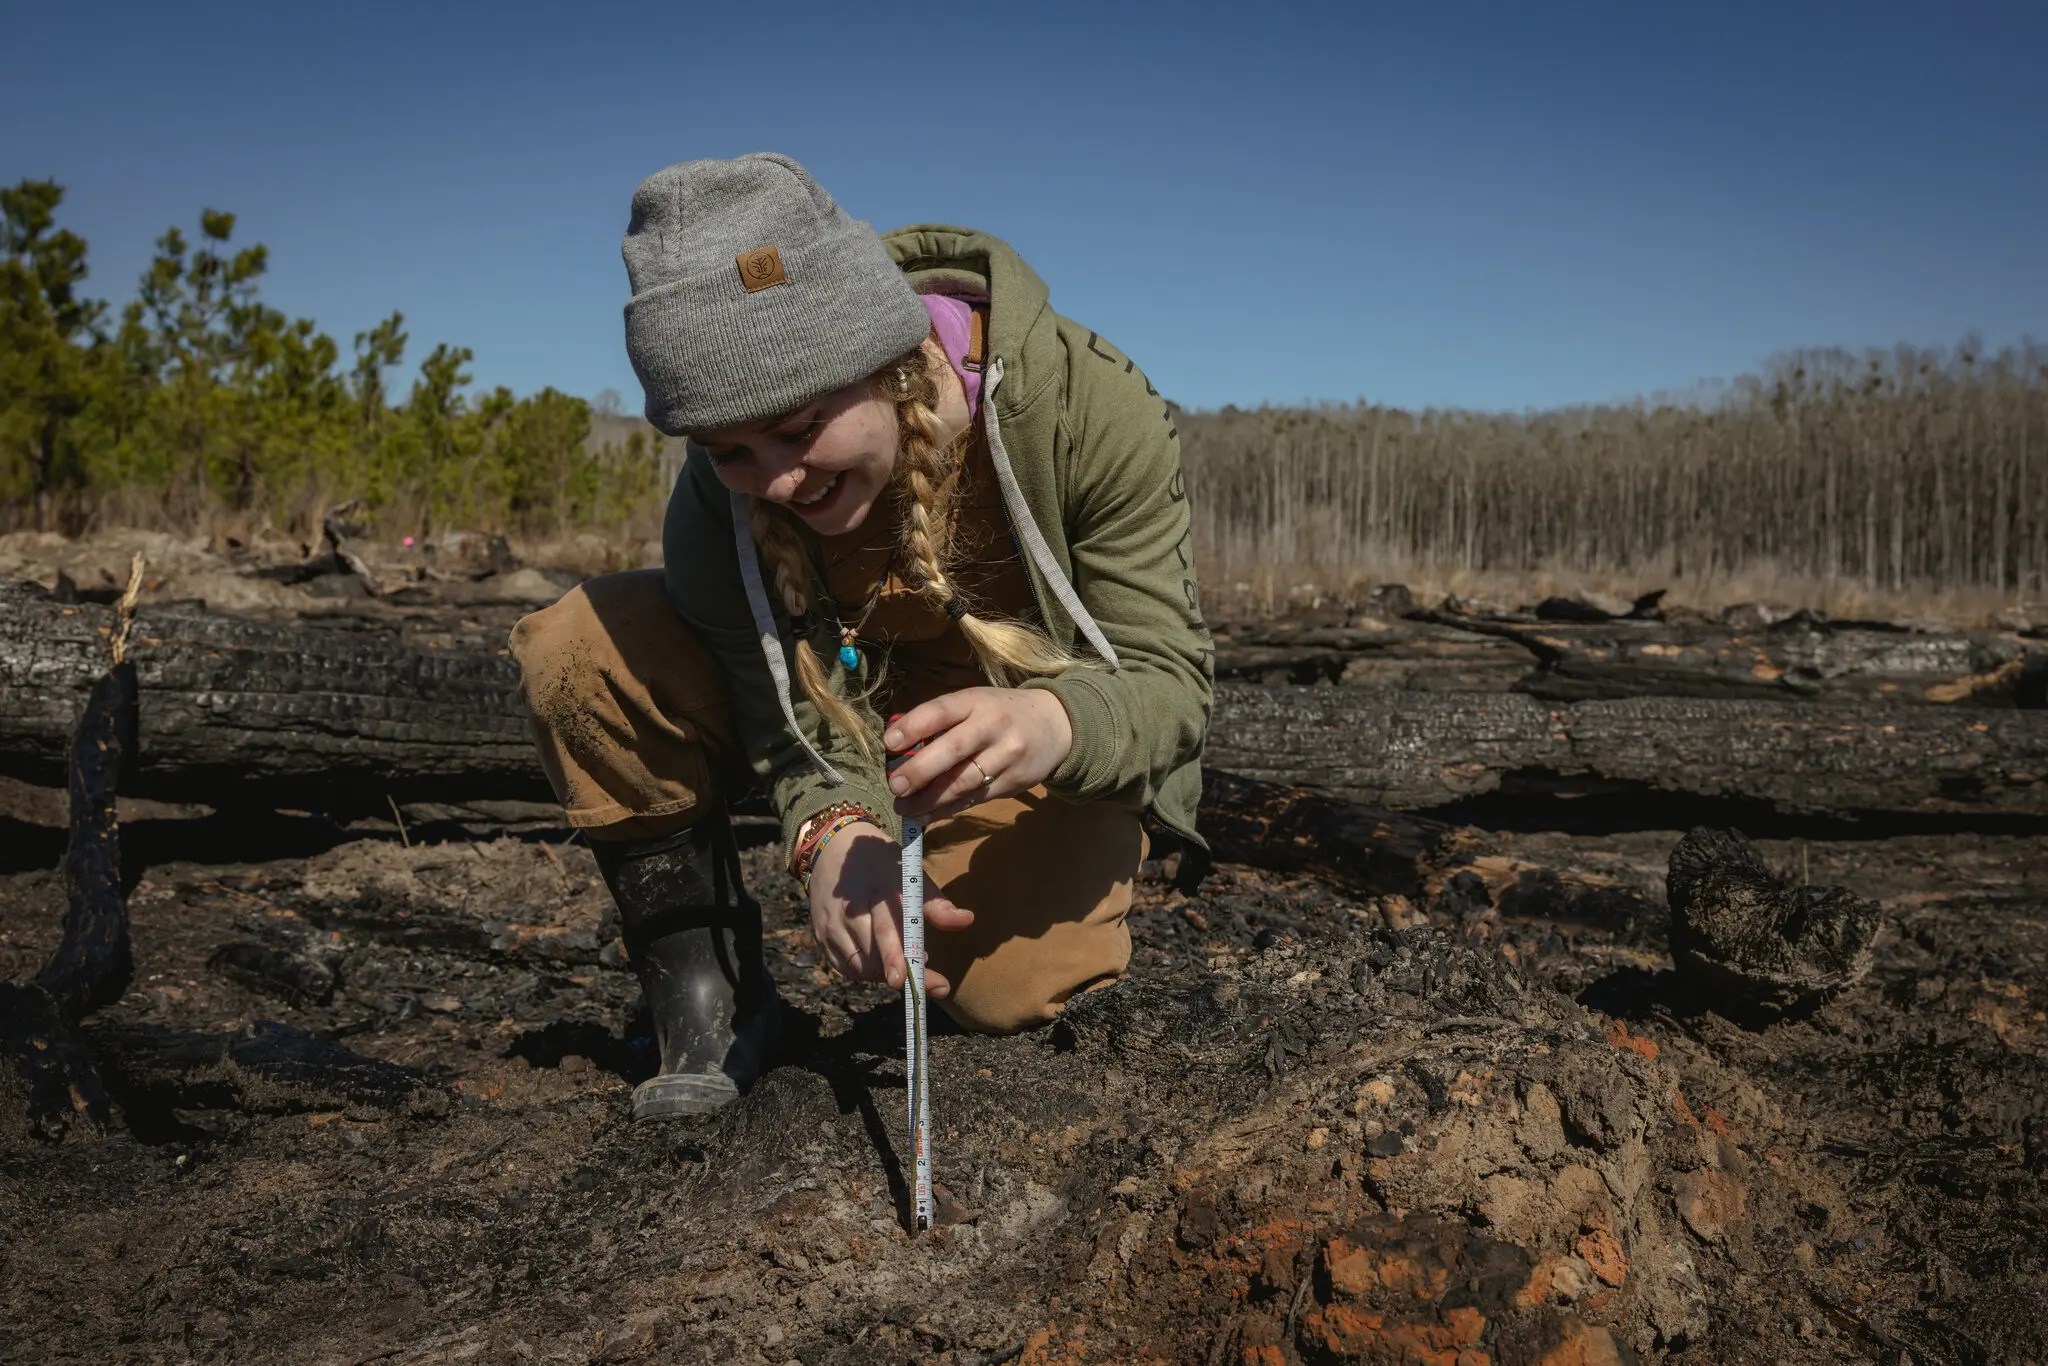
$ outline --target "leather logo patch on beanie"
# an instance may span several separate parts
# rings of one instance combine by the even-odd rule
[[[787,284],[788,280],[778,248],[771,245],[745,252],[735,258],[744,287],[750,293],[778,285]]]

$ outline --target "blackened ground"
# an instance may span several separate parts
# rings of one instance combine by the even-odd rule
[[[1318,883],[1223,866],[1190,898],[1153,871],[1140,889],[1133,974],[1029,1037],[935,1039],[936,1162],[946,1223],[920,1239],[904,1233],[901,1013],[886,992],[843,985],[822,970],[767,844],[748,853],[792,1027],[787,1060],[745,1101],[713,1120],[632,1127],[626,1095],[652,1062],[589,851],[557,830],[402,845],[395,832],[305,826],[287,856],[260,863],[156,862],[132,890],[135,986],[88,1026],[128,1125],[107,1138],[46,1146],[23,1133],[19,1096],[0,1095],[0,1359],[16,1360],[1216,1361],[2014,1361],[2048,1357],[2047,836],[1950,834],[1762,846],[1774,865],[1881,900],[1889,918],[1869,980],[1798,1018],[1730,1019],[1681,991],[1665,954],[1661,878],[1677,832],[1499,835],[1500,858],[1614,879],[1610,909],[1574,923],[1509,879],[1462,875],[1422,900],[1364,900]],[[55,943],[64,895],[55,871],[0,875],[0,978],[24,978]]]

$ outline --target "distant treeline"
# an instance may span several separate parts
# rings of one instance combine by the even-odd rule
[[[457,526],[536,532],[624,523],[660,495],[650,442],[640,433],[592,450],[588,403],[549,389],[521,398],[504,388],[470,396],[467,347],[435,345],[403,398],[387,393],[387,374],[403,363],[408,342],[401,313],[356,336],[346,369],[338,345],[311,320],[288,318],[258,297],[268,253],[261,245],[232,248],[233,215],[204,211],[196,242],[174,227],[162,235],[133,300],[113,314],[105,302],[86,297],[87,243],[55,222],[63,191],[52,181],[24,181],[0,192],[0,524],[76,531],[108,523],[199,527],[226,515],[247,515],[302,529],[328,505],[361,497],[389,530]]]
[[[2028,594],[2048,587],[2048,350],[2031,342],[1989,354],[1969,340],[1950,350],[1796,352],[1706,403],[1590,407],[1516,415],[1401,410],[1353,405],[1190,414],[1181,421],[1198,537],[1216,577],[1256,577],[1282,570],[1325,585],[1357,565],[1399,563],[1434,569],[1575,571],[1711,578],[1761,569],[1819,580],[1854,581],[1879,590],[1973,586]]]
[[[1890,590],[1965,587],[2038,594],[2048,585],[2048,352],[2031,342],[1991,353],[1970,341],[1951,349],[1796,353],[1704,402],[1589,407],[1513,415],[1343,405],[1179,413],[1204,575],[1210,585],[1310,583],[1338,591],[1373,570],[1548,572],[1702,579],[1760,571]],[[166,231],[133,299],[117,313],[82,294],[87,244],[56,224],[60,187],[27,180],[0,196],[0,527],[205,526],[226,513],[306,531],[327,505],[362,498],[385,533],[445,526],[542,534],[590,527],[651,535],[679,452],[608,401],[595,416],[586,401],[556,392],[467,394],[469,350],[437,344],[402,398],[386,391],[408,345],[399,313],[355,337],[351,359],[309,319],[289,319],[259,300],[264,247],[231,248],[232,215],[202,213],[197,244]]]

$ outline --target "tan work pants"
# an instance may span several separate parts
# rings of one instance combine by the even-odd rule
[[[664,595],[660,570],[638,570],[595,577],[517,623],[510,638],[541,759],[570,822],[594,840],[650,839],[682,828],[749,782],[732,729],[726,684],[712,658],[679,619]],[[1008,1033],[1050,1021],[1072,994],[1120,977],[1131,954],[1126,917],[1146,841],[1135,812],[1061,802],[1040,788],[987,802],[927,829],[925,875],[957,904],[976,913],[969,929],[928,935],[928,962],[954,985],[943,1006],[956,1021],[975,1032]]]

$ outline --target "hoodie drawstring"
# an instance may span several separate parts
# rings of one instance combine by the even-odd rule
[[[993,358],[984,376],[983,404],[989,446],[1005,506],[1026,550],[1077,628],[1113,671],[1121,666],[1118,657],[1061,568],[1037,524],[1017,480],[1001,436],[1000,426],[992,397],[1003,376],[1002,358]]]
[[[992,460],[1005,507],[1023,547],[1076,627],[1113,671],[1121,666],[1116,653],[1068,580],[1037,524],[1017,480],[1001,436],[994,395],[1003,378],[1003,361],[992,357],[983,376],[981,403]],[[762,574],[757,547],[751,534],[748,499],[744,494],[730,493],[732,515],[739,565],[752,617],[786,723],[802,745],[817,772],[833,787],[845,783],[845,777],[823,757],[797,722],[787,662]]]
[[[833,787],[844,784],[844,776],[825,759],[796,720],[791,685],[782,641],[764,585],[757,548],[750,531],[750,511],[747,496],[733,491],[730,496],[739,565],[751,613],[767,667],[775,683],[778,699],[789,730],[797,737],[819,774]]]

